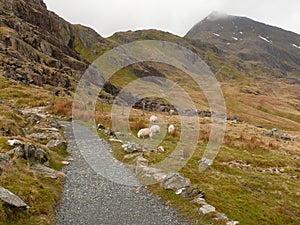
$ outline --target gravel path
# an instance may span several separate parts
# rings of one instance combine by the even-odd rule
[[[179,217],[174,209],[166,205],[160,200],[151,194],[147,189],[134,186],[128,186],[115,183],[97,174],[89,165],[85,160],[77,147],[75,142],[71,124],[65,122],[62,124],[66,127],[65,134],[69,144],[68,149],[74,161],[62,170],[67,176],[62,198],[62,202],[57,212],[57,220],[58,224],[80,224],[95,225],[99,224],[112,225],[135,224],[139,225],[150,224],[168,225],[177,224],[188,224]],[[89,142],[89,137],[95,134],[83,126],[76,125],[81,134],[82,140]],[[109,145],[103,140],[98,139],[103,143],[99,146],[106,149],[99,150],[109,152]],[[134,183],[136,181],[132,178]],[[91,149],[87,149],[89,152]]]

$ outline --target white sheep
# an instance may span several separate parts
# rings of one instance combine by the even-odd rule
[[[160,133],[160,126],[158,125],[152,125],[150,128],[150,129],[153,134],[158,133]]]
[[[173,124],[171,124],[170,126],[169,124],[168,131],[169,134],[174,136],[175,134],[175,128]]]
[[[157,122],[158,118],[155,116],[153,114],[150,118],[150,123],[154,123]]]
[[[153,133],[152,133],[150,128],[142,128],[144,129],[140,129],[137,134],[138,138],[143,138],[147,136],[149,136],[152,140]]]

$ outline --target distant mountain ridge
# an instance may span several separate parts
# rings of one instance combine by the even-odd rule
[[[283,29],[261,23],[245,17],[241,17],[223,14],[218,12],[212,12],[211,14],[198,23],[187,33],[185,37],[191,39],[195,39],[214,44],[222,50],[234,55],[244,61],[264,63],[264,66],[270,67],[271,70],[275,69],[284,75],[291,73],[299,74],[300,60],[300,35]]]

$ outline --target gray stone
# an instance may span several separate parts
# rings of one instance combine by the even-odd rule
[[[186,198],[191,198],[197,196],[201,194],[202,196],[204,195],[205,197],[205,193],[203,191],[196,187],[188,187],[184,188],[181,194],[181,197]]]
[[[39,176],[55,179],[57,179],[59,176],[59,174],[63,174],[64,173],[55,170],[46,166],[38,164],[36,164],[30,168],[32,169],[32,170],[36,172]]]
[[[67,149],[67,145],[66,141],[62,140],[50,140],[47,144],[46,146],[49,148],[54,148],[65,149],[63,150]]]
[[[129,160],[137,157],[142,155],[142,153],[134,153],[130,154],[126,154],[123,159],[125,160]]]
[[[43,133],[33,133],[29,135],[28,134],[29,138],[32,138],[42,140],[46,140],[47,138],[47,136]]]
[[[149,162],[148,161],[148,160],[141,156],[139,157],[137,157],[135,161],[136,167],[140,167],[143,166],[147,167]]]
[[[139,144],[127,142],[128,143],[123,144],[122,147],[125,152],[132,153],[138,151],[142,151],[142,146]]]
[[[198,198],[195,198],[192,200],[190,202],[197,205],[203,205],[207,204],[207,203],[204,198],[200,197],[196,197]]]
[[[176,172],[177,173],[170,173],[166,175],[162,181],[162,184],[165,189],[170,189],[176,191],[181,188],[191,186],[191,183],[189,179],[184,177],[184,176]]]
[[[22,199],[8,190],[0,186],[0,199],[6,204],[12,207],[15,207],[21,209],[28,209],[29,207]]]
[[[200,209],[199,207],[199,213],[203,215],[207,215],[207,214],[215,212],[215,207],[212,206],[208,204],[203,205]]]
[[[34,145],[30,143],[25,143],[24,145],[20,146],[17,147],[10,151],[9,152],[8,154],[11,154],[18,158],[23,158],[27,160],[31,163],[39,163],[44,164],[48,162],[50,158],[48,153],[41,148]]]
[[[239,225],[240,224],[239,221],[229,221],[225,224],[228,225]]]
[[[8,140],[7,143],[8,145],[13,146],[23,145],[25,143],[19,140],[13,139],[12,140]]]
[[[222,213],[219,213],[219,212],[215,215],[214,220],[217,220],[228,221],[228,218],[226,214]]]

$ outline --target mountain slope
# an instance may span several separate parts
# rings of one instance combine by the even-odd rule
[[[46,84],[53,86],[58,86],[69,89],[74,90],[75,80],[79,78],[85,70],[89,64],[88,60],[92,61],[93,55],[101,54],[106,50],[111,48],[116,45],[112,42],[103,38],[91,29],[82,26],[70,24],[52,12],[48,11],[43,1],[30,0],[25,2],[21,0],[0,0],[0,25],[1,29],[0,36],[0,62],[5,71],[4,76],[39,86]]]
[[[236,56],[240,59],[246,62],[253,63],[253,62],[260,63],[268,68],[274,76],[280,77],[284,76],[287,77],[291,74],[296,75],[300,75],[300,35],[275,27],[258,22],[248,18],[228,15],[217,12],[213,12],[208,16],[196,25],[187,33],[186,37],[192,39],[199,39],[203,41],[212,43],[223,50],[228,52]]]

